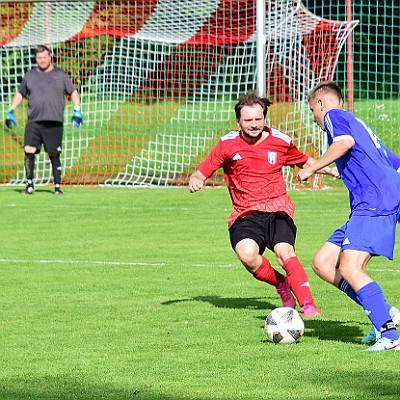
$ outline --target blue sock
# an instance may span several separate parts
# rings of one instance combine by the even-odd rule
[[[354,290],[344,278],[341,278],[341,279],[338,285],[338,288],[343,292],[350,298],[359,305],[361,306],[361,303],[359,298]],[[389,312],[392,306],[388,303],[385,301],[386,306],[388,311]]]
[[[391,319],[384,296],[382,290],[378,284],[374,281],[364,286],[358,290],[357,295],[359,300],[367,315],[377,330],[380,331],[381,328],[386,322],[391,320]],[[396,329],[391,329],[381,333],[381,336],[389,339],[394,340],[399,339],[399,335]]]
[[[355,302],[359,305],[361,305],[360,301],[355,291],[354,290],[344,278],[341,278],[341,279],[338,285],[338,288],[343,292]]]

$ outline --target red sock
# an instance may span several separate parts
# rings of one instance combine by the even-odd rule
[[[314,303],[313,298],[311,294],[310,287],[307,275],[303,267],[296,256],[293,256],[285,261],[282,267],[286,272],[287,278],[289,285],[295,296],[300,306],[303,306],[305,298],[307,298]]]
[[[262,257],[262,262],[261,264],[256,271],[253,272],[253,276],[257,279],[268,283],[276,287],[277,286],[285,280],[285,276],[281,274],[272,267],[269,261],[269,260],[264,257]]]

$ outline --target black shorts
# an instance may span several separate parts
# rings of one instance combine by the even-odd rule
[[[61,153],[62,149],[63,125],[62,123],[54,121],[45,121],[41,122],[27,122],[25,129],[24,146],[31,146],[36,148],[36,154],[40,153],[42,144],[43,144],[46,152],[53,154],[57,154]]]
[[[252,239],[259,245],[259,254],[263,254],[266,248],[273,250],[276,244],[281,243],[288,243],[294,247],[297,229],[292,218],[284,212],[254,212],[248,216],[236,220],[230,228],[229,230],[231,245],[234,250],[238,242],[244,239]]]

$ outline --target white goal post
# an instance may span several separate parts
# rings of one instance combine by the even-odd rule
[[[265,30],[262,40],[257,33],[256,0],[143,0],[139,1],[66,1],[0,2],[0,8],[3,24],[1,28],[0,75],[2,90],[0,96],[1,111],[4,115],[24,73],[34,65],[33,50],[38,44],[48,44],[52,48],[55,64],[69,73],[81,95],[84,124],[79,130],[70,125],[72,104],[67,105],[62,158],[64,184],[98,184],[119,186],[166,185],[184,185],[198,164],[215,144],[219,137],[235,127],[234,104],[242,93],[258,88],[261,70],[265,78],[265,93],[272,101],[268,123],[292,136],[297,146],[311,155],[319,155],[326,145],[311,119],[306,100],[307,93],[320,79],[332,79],[340,52],[357,21],[346,22],[325,20],[309,12],[300,1],[278,0],[267,1],[265,8]],[[24,179],[22,139],[25,116],[22,107],[17,111],[18,127],[11,132],[4,127],[0,156],[3,167],[0,183],[22,183]],[[52,176],[46,156],[42,153],[37,162],[36,183],[51,183]],[[257,66],[257,43],[264,39],[264,63]],[[292,174],[290,168],[284,173],[288,188],[293,187]],[[210,183],[215,185],[221,181],[221,174],[217,174]]]

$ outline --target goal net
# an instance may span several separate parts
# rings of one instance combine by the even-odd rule
[[[54,63],[70,74],[81,96],[84,125],[78,129],[71,125],[72,103],[67,101],[62,158],[64,184],[100,184],[118,186],[164,185],[183,185],[222,135],[237,127],[235,123],[234,105],[241,94],[257,88],[256,0],[142,0],[138,1],[90,1],[0,2],[2,21],[0,31],[1,83],[0,104],[4,115],[24,73],[35,65],[33,51],[37,44],[51,45]],[[268,116],[268,124],[292,136],[297,147],[311,155],[318,156],[325,146],[322,136],[312,122],[306,99],[308,91],[321,79],[332,79],[340,52],[348,36],[357,23],[326,20],[310,13],[300,1],[272,0],[266,3],[265,47],[266,93],[273,103]],[[0,173],[0,183],[22,183],[24,179],[23,156],[24,106],[17,110],[18,127],[10,131],[2,125],[3,132],[0,159],[3,167]],[[35,182],[45,184],[52,181],[50,164],[43,151],[37,159]],[[293,185],[291,169],[285,169],[285,178],[289,188]],[[210,184],[221,182],[222,173],[216,173]]]

